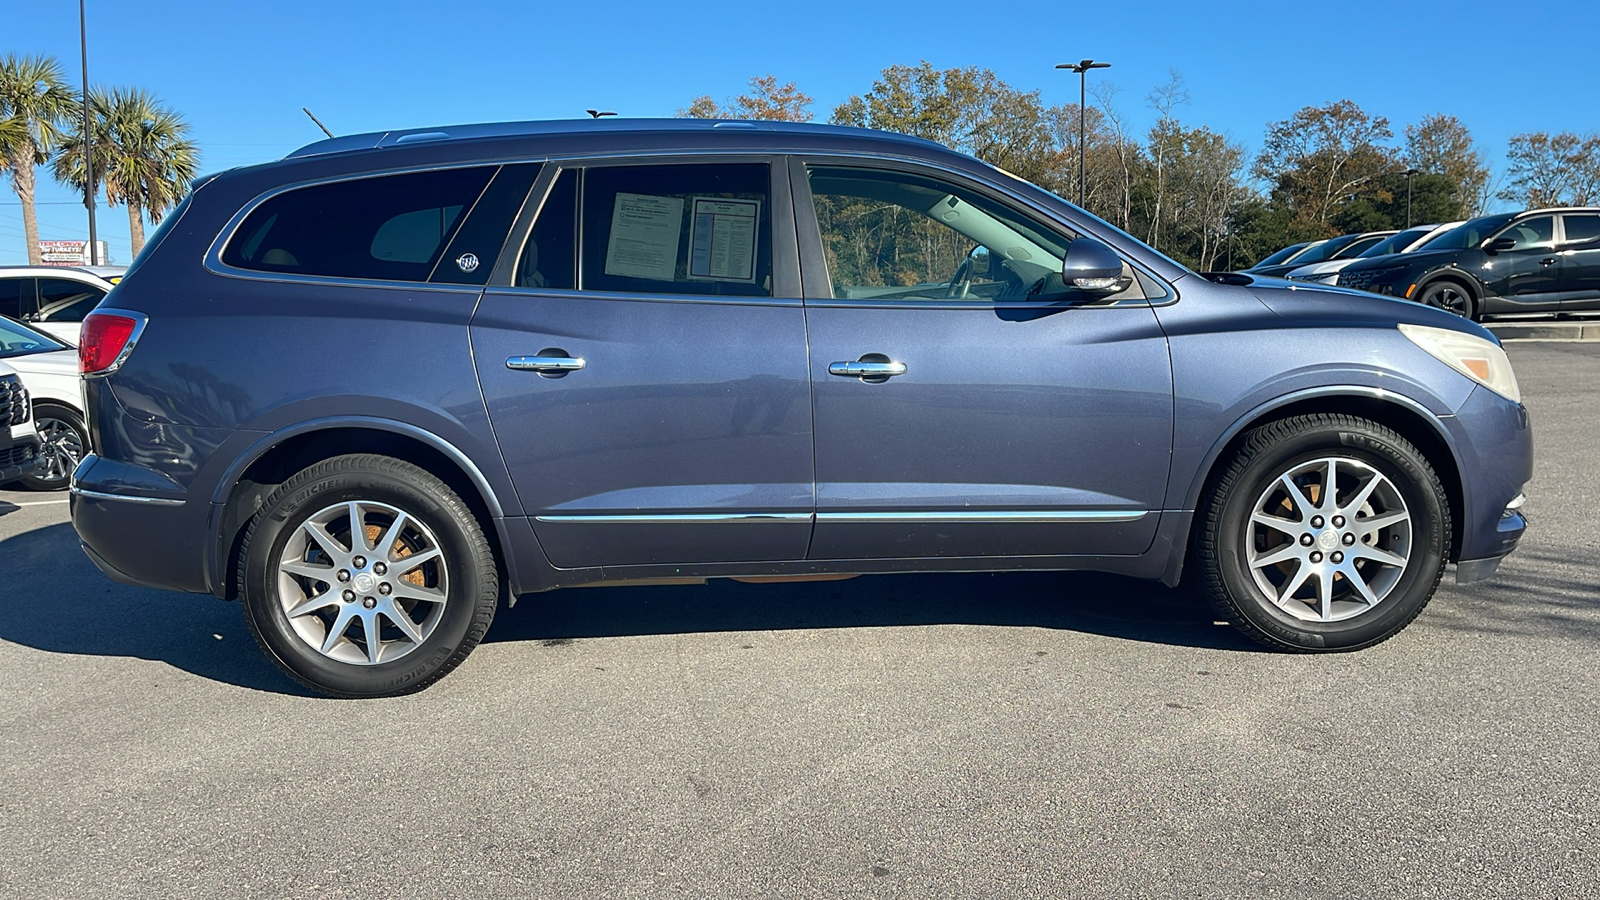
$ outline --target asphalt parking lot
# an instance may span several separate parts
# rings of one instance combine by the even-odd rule
[[[1091,574],[900,576],[806,585],[578,589],[531,598],[500,614],[486,641],[457,672],[421,695],[366,703],[316,699],[279,675],[256,650],[236,606],[211,599],[124,587],[99,575],[78,549],[61,496],[0,491],[0,897],[884,896],[889,897],[1600,897],[1600,575],[1599,503],[1600,342],[1508,344],[1536,428],[1530,535],[1493,581],[1460,589],[1447,581],[1423,617],[1389,643],[1354,655],[1296,656],[1264,652],[1213,619],[1191,593]]]

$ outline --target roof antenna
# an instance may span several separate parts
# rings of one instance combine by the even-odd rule
[[[302,107],[303,112],[326,134],[328,138],[335,138],[334,134],[306,107]]]
[[[615,116],[618,114],[613,111],[602,111],[595,109],[587,109],[586,112],[594,119],[598,119],[605,116]]]

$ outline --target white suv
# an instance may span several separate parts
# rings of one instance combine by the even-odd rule
[[[77,344],[82,320],[111,289],[123,270],[119,267],[97,267],[93,268],[40,266],[36,267],[0,267],[0,315],[27,322],[73,346]]]
[[[42,464],[38,437],[32,417],[28,394],[16,372],[4,362],[0,362],[0,483],[34,475]]]

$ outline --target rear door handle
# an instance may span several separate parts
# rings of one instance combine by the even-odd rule
[[[1540,260],[1540,264],[1547,267],[1555,264],[1559,261],[1558,258],[1546,258]]]
[[[565,356],[516,356],[507,359],[506,364],[508,369],[546,373],[563,373],[585,369],[586,361],[582,358],[576,358]]]
[[[831,362],[828,368],[830,375],[865,378],[886,378],[905,374],[908,368],[904,363],[896,362],[854,361]]]

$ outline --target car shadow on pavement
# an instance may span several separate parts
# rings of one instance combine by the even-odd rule
[[[50,653],[129,657],[157,661],[212,680],[257,690],[300,696],[313,696],[283,675],[258,651],[237,605],[210,596],[146,589],[116,583],[98,571],[83,553],[71,525],[62,523],[15,535],[0,542],[0,640]]]
[[[1141,642],[1240,651],[1262,649],[1229,626],[1217,623],[1205,599],[1186,587],[1170,590],[1157,583],[1100,573],[1026,572],[862,576],[848,581],[764,584],[748,584],[721,579],[690,586],[579,588],[523,597],[515,608],[499,613],[487,641],[563,640],[633,635],[956,624],[1069,630]]]

